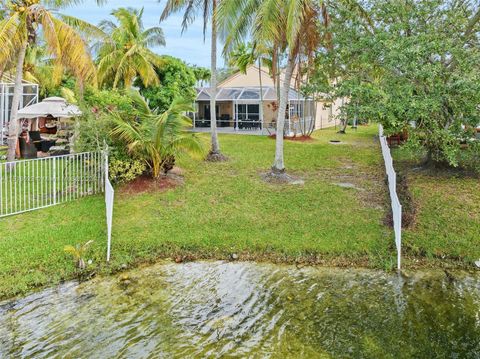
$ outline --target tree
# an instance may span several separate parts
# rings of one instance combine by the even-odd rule
[[[205,39],[207,27],[209,22],[211,23],[211,57],[210,92],[211,142],[211,148],[208,159],[216,161],[226,160],[221,153],[217,132],[216,117],[217,73],[217,7],[219,0],[168,0],[163,12],[161,16],[161,20],[165,20],[169,16],[174,13],[184,10],[182,25],[183,31],[194,21],[198,12],[201,12],[203,17],[203,33]]]
[[[249,35],[255,43],[270,47],[274,64],[280,64],[280,57],[286,56],[286,62],[283,83],[280,87],[279,100],[279,108],[277,120],[275,159],[272,168],[271,175],[277,177],[284,177],[285,168],[284,163],[284,129],[289,91],[294,71],[301,55],[308,55],[311,51],[311,46],[315,47],[319,44],[311,38],[320,41],[318,22],[320,17],[320,8],[317,1],[309,0],[302,1],[294,0],[254,0],[239,2],[235,0],[224,0],[220,3],[219,14],[219,19],[222,19],[221,26],[222,31],[225,35],[225,53],[229,51],[243,41]],[[275,77],[279,78],[279,71],[276,71]]]
[[[103,41],[97,44],[98,54],[97,59],[99,80],[102,85],[108,84],[115,88],[120,85],[125,88],[129,88],[137,76],[145,86],[158,85],[159,81],[155,69],[163,64],[160,59],[150,48],[156,46],[165,46],[165,41],[163,31],[160,27],[155,27],[144,29],[142,20],[143,12],[143,8],[140,10],[129,8],[120,8],[111,12],[118,23],[104,19],[98,26],[109,35],[109,41]]]
[[[62,1],[19,0],[15,1],[5,1],[4,6],[5,16],[0,22],[0,41],[2,48],[0,55],[0,68],[4,68],[9,63],[15,63],[15,83],[9,127],[7,160],[14,161],[18,137],[19,127],[16,119],[22,90],[23,72],[25,58],[28,49],[36,44],[37,36],[42,36],[45,46],[56,65],[68,68],[81,81],[94,81],[96,77],[95,72],[95,67],[92,61],[86,44],[80,35],[79,31],[92,34],[100,34],[99,30],[87,23],[71,17],[52,12],[46,6],[51,3],[58,6],[67,4],[71,1]]]
[[[342,71],[335,92],[340,95],[349,95],[351,99],[344,107],[344,112],[349,116],[369,117],[379,120],[383,125],[387,134],[408,132],[407,146],[426,154],[426,162],[430,164],[445,164],[453,166],[479,167],[480,149],[479,141],[475,139],[474,129],[480,122],[480,46],[480,8],[468,2],[444,0],[427,0],[419,2],[406,1],[394,2],[383,0],[371,0],[371,14],[374,25],[373,30],[369,30],[357,19],[353,19],[346,11],[339,8],[335,28],[336,36],[334,40],[336,50],[332,55],[331,61],[342,64]]]
[[[143,160],[150,169],[153,177],[157,179],[162,173],[165,174],[173,168],[176,159],[180,154],[203,155],[204,151],[203,145],[201,141],[195,134],[184,129],[192,122],[184,113],[192,110],[191,102],[183,99],[177,98],[172,103],[169,109],[165,112],[161,114],[151,113],[147,113],[142,116],[136,116],[132,118],[125,117],[116,112],[111,112],[111,118],[114,124],[114,128],[111,133],[113,137],[117,138],[125,143],[130,154],[139,159]]]
[[[196,96],[195,86],[196,78],[193,70],[186,65],[182,60],[169,56],[161,56],[162,67],[155,67],[155,70],[160,82],[159,86],[144,86],[141,81],[134,82],[140,89],[141,94],[147,99],[150,107],[156,109],[160,112],[164,112],[168,109],[174,98],[179,97],[194,103]]]
[[[201,67],[195,65],[191,67],[191,68],[193,72],[196,79],[197,84],[201,87],[204,87],[204,83],[210,79],[211,75],[211,71],[207,68]]]

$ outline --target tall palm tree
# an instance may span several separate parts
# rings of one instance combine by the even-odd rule
[[[219,16],[222,20],[221,27],[226,36],[225,46],[227,50],[249,36],[256,42],[263,44],[271,44],[275,63],[282,54],[287,57],[284,76],[279,95],[279,109],[277,119],[275,159],[272,168],[272,175],[277,176],[283,175],[285,171],[284,160],[284,129],[289,91],[294,70],[302,51],[302,41],[306,36],[306,30],[315,31],[307,35],[317,37],[315,33],[319,26],[311,27],[311,23],[317,23],[319,16],[319,10],[318,1],[312,0],[246,0],[240,2],[236,0],[223,0],[219,9]]]
[[[184,32],[190,24],[195,20],[196,15],[200,12],[203,17],[203,32],[205,40],[208,23],[211,22],[211,61],[210,94],[211,141],[211,149],[208,158],[216,161],[225,159],[225,157],[221,154],[217,131],[216,120],[216,106],[217,84],[217,7],[220,0],[168,0],[161,16],[161,20],[165,20],[169,16],[174,13],[184,10],[182,26]]]
[[[35,45],[38,35],[42,37],[48,52],[56,64],[69,69],[81,83],[85,81],[95,81],[96,76],[95,67],[89,53],[87,45],[80,33],[83,31],[91,34],[96,33],[100,36],[100,31],[93,26],[78,19],[60,14],[48,7],[49,4],[58,7],[69,5],[79,1],[71,0],[44,0],[7,0],[3,2],[1,11],[5,14],[0,23],[0,68],[4,68],[9,63],[15,63],[15,81],[9,127],[7,160],[14,160],[18,137],[19,127],[16,119],[22,90],[23,73],[26,54],[28,48]]]
[[[165,112],[159,115],[151,112],[144,101],[144,113],[140,117],[128,118],[117,113],[112,113],[111,115],[114,126],[112,131],[112,135],[125,142],[130,153],[145,162],[152,172],[153,177],[157,178],[163,173],[165,174],[172,169],[176,159],[180,154],[199,155],[204,155],[203,145],[199,137],[187,130],[186,127],[191,124],[191,120],[183,114],[192,110],[190,101],[179,98],[177,98],[172,103],[169,109]],[[137,97],[134,101],[138,104],[141,100],[138,93]]]
[[[96,44],[95,48],[98,53],[98,73],[100,84],[110,83],[114,89],[121,83],[125,88],[130,88],[137,75],[146,86],[159,84],[159,80],[154,67],[161,66],[161,61],[158,55],[153,52],[150,48],[156,46],[165,46],[165,41],[163,30],[159,27],[152,27],[145,30],[142,22],[143,8],[140,10],[129,8],[120,8],[113,11],[112,14],[115,18],[117,23],[107,20],[102,21],[98,26],[109,35],[110,40]]]

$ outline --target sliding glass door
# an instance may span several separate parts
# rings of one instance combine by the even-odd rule
[[[237,121],[237,125],[239,129],[261,129],[260,112],[260,104],[237,104],[237,111],[236,115]]]

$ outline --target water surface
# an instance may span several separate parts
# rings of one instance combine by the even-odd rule
[[[315,268],[248,263],[201,262],[181,264],[161,264],[129,272],[127,282],[120,277],[100,278],[83,284],[69,283],[15,301],[0,303],[0,358],[48,358],[57,357],[88,358],[188,358],[192,357],[313,358],[480,358],[480,275],[461,272],[419,272],[406,277],[380,271]]]

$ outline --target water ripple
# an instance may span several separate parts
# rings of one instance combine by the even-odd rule
[[[0,303],[0,358],[50,358],[54,357],[99,358],[133,358],[248,357],[257,358],[340,357],[344,358],[405,357],[451,357],[480,358],[480,276],[459,272],[447,276],[442,272],[418,272],[407,278],[378,271],[313,268],[246,263],[201,262],[181,264],[162,264],[129,272],[129,285],[114,277],[79,284],[72,282],[11,302]]]

